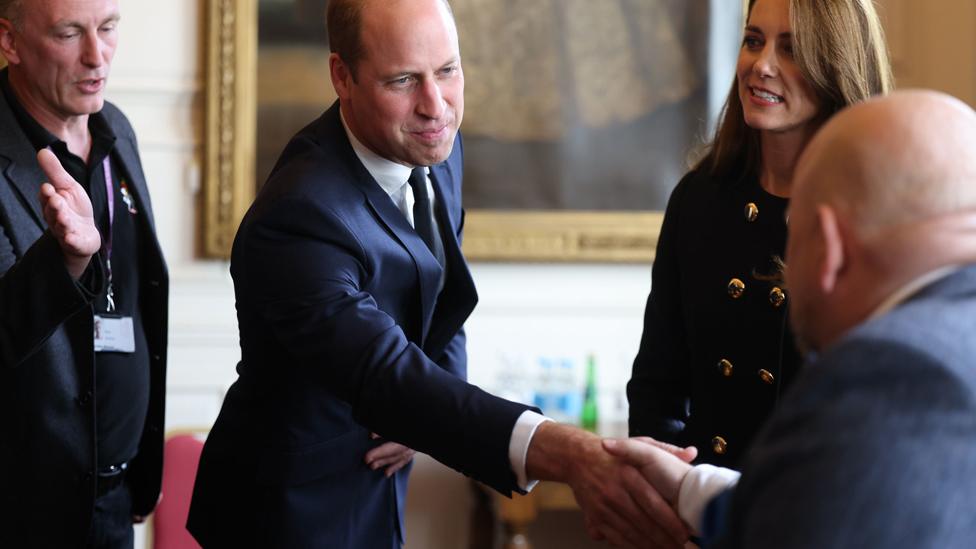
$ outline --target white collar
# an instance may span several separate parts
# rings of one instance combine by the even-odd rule
[[[912,280],[895,291],[887,298],[869,315],[868,320],[872,320],[889,312],[897,306],[910,298],[924,288],[938,280],[947,276],[960,269],[961,267],[957,265],[949,265],[928,272]]]
[[[356,156],[373,178],[388,195],[392,196],[399,191],[407,181],[413,168],[392,161],[380,156],[362,144],[351,132],[340,109],[340,118],[344,129]]]

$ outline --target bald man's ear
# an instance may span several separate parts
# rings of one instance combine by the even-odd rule
[[[4,18],[0,18],[0,52],[7,61],[9,63],[13,65],[19,64],[20,61],[17,52],[15,36],[13,24],[10,20]]]
[[[834,291],[839,277],[845,266],[845,247],[839,222],[836,212],[828,205],[821,204],[817,206],[816,212],[818,228],[823,244],[823,256],[817,274],[821,291],[826,295]]]

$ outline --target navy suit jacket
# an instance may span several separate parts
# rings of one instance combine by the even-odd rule
[[[95,497],[96,441],[92,294],[101,292],[105,274],[99,258],[92,262],[92,284],[87,288],[74,282],[65,269],[60,247],[45,225],[38,196],[40,184],[47,179],[36,160],[36,152],[20,126],[4,95],[0,92],[0,547],[78,547],[87,539]],[[138,454],[126,474],[132,493],[134,514],[147,515],[154,507],[159,496],[162,462],[167,328],[168,276],[155,234],[151,206],[133,130],[125,116],[107,101],[102,112],[117,138],[112,155],[118,161],[138,203],[143,284],[142,315],[150,356],[150,403]]]
[[[971,265],[927,287],[889,313],[857,327],[806,368],[750,453],[737,488],[714,501],[705,523],[725,525],[705,547],[778,548],[873,547],[900,548],[971,547],[976,539],[976,524],[969,511],[976,505],[976,266]],[[715,520],[724,510],[724,520]]]
[[[506,493],[517,488],[507,455],[512,426],[526,407],[498,399],[464,382],[466,361],[463,325],[478,299],[459,245],[462,233],[460,136],[450,157],[430,171],[446,256],[446,279],[442,292],[436,292],[443,269],[388,195],[375,182],[353,152],[340,121],[338,103],[291,140],[242,223],[233,247],[231,269],[235,287],[242,353],[237,380],[229,391],[203,453],[187,527],[205,547],[395,547],[402,543],[402,515],[408,471],[389,479],[365,466],[364,454],[378,443],[369,439],[370,431],[423,452]]]

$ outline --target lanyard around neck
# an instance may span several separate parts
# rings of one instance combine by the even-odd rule
[[[108,286],[106,291],[107,305],[107,311],[111,313],[115,310],[114,294],[111,259],[112,255],[112,239],[114,220],[114,190],[112,178],[112,171],[111,167],[110,154],[106,154],[102,162],[107,202],[109,221],[109,225],[107,233],[102,235],[103,247],[105,253],[108,281]],[[49,146],[46,148],[53,153],[53,149]]]

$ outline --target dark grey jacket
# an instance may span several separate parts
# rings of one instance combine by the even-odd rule
[[[715,546],[751,548],[795,548],[872,547],[916,549],[923,548],[972,547],[976,538],[976,522],[971,514],[976,505],[976,264],[935,282],[889,313],[856,328],[806,368],[750,453],[739,484],[730,497],[724,538]]]
[[[0,93],[0,547],[77,547],[85,542],[95,495],[94,471],[96,466],[93,329],[93,310],[86,293],[67,274],[57,242],[46,229],[38,199],[39,185],[47,179],[36,163],[36,152],[22,131],[4,96]],[[137,198],[142,223],[143,295],[142,312],[151,361],[151,384],[149,409],[139,452],[128,472],[133,495],[133,513],[149,513],[158,499],[162,458],[168,288],[167,272],[155,234],[150,202],[133,130],[122,112],[107,102],[102,112],[118,138],[113,153]],[[91,290],[99,291],[103,270],[100,259],[93,261]]]

